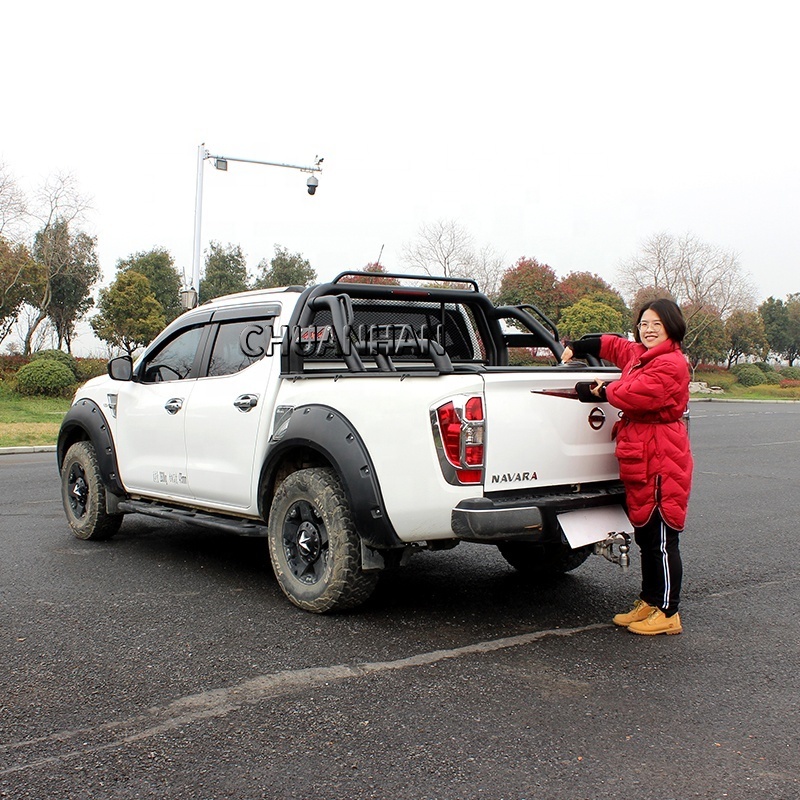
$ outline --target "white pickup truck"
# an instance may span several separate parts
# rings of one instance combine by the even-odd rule
[[[224,296],[189,311],[170,324],[135,362],[124,356],[110,360],[107,377],[95,378],[80,388],[61,428],[57,451],[65,513],[76,537],[105,540],[117,531],[124,515],[141,514],[219,527],[241,534],[267,537],[274,574],[289,600],[304,610],[321,613],[357,606],[369,597],[382,569],[398,566],[415,548],[446,549],[464,541],[494,544],[512,566],[535,575],[575,569],[594,551],[625,566],[630,533],[611,435],[616,412],[603,402],[581,403],[574,388],[577,381],[613,378],[617,371],[601,364],[560,364],[561,346],[556,328],[532,306],[495,307],[471,280],[436,279],[435,287],[409,285],[407,276],[344,273],[329,283]],[[537,354],[535,365],[509,366],[509,353]]]

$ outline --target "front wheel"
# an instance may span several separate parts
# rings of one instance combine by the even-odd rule
[[[374,589],[378,579],[377,573],[364,573],[361,569],[360,540],[353,523],[344,489],[335,472],[327,468],[308,468],[290,474],[279,486],[272,501],[268,523],[268,540],[272,566],[281,589],[290,601],[301,609],[316,613],[338,611],[354,607],[366,601]]]
[[[106,491],[101,477],[100,470],[94,446],[88,441],[81,441],[72,445],[67,452],[61,468],[61,487],[62,501],[69,525],[77,538],[85,540],[102,540],[110,538],[119,530],[124,514],[109,514],[106,510]]]
[[[531,542],[504,542],[497,545],[501,554],[512,567],[525,574],[542,577],[561,574],[571,571],[582,565],[593,551],[593,545],[572,549],[566,544],[546,544]]]

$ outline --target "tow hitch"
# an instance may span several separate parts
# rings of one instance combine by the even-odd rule
[[[631,535],[627,533],[611,533],[603,540],[594,544],[594,553],[602,556],[609,561],[618,565],[624,570],[628,570],[630,563],[629,549],[630,550]],[[615,552],[615,545],[617,549]]]

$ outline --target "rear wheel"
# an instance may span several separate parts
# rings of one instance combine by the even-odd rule
[[[504,542],[497,545],[501,554],[512,567],[525,574],[544,577],[550,575],[562,574],[573,570],[582,565],[593,551],[593,546],[589,545],[575,549],[570,548],[567,544],[547,544],[532,542]]]
[[[302,609],[316,613],[338,611],[354,607],[366,601],[374,589],[378,579],[377,573],[364,573],[361,569],[360,540],[353,523],[343,487],[335,472],[327,468],[310,468],[291,473],[280,485],[272,501],[268,524],[268,539],[271,562],[280,587],[290,601]]]
[[[61,487],[62,501],[68,522],[77,538],[85,540],[102,540],[110,538],[119,530],[124,514],[109,514],[106,510],[106,491],[101,477],[100,470],[94,446],[89,441],[81,441],[72,445],[67,452],[61,470]]]

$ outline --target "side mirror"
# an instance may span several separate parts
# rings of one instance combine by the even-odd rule
[[[133,370],[133,363],[130,356],[120,356],[110,360],[107,365],[108,374],[113,380],[128,381],[132,380]]]

